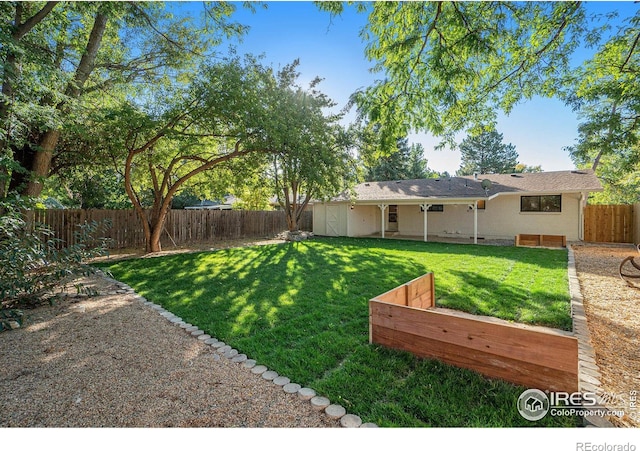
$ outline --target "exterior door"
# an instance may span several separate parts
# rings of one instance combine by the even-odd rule
[[[327,206],[326,211],[326,232],[327,236],[339,236],[339,206]]]
[[[398,230],[398,206],[396,205],[389,205],[388,210],[388,223],[387,230],[391,232],[397,232]]]

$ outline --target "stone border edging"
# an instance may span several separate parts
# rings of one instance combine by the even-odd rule
[[[118,286],[118,290],[98,294],[133,294],[135,299],[158,313],[172,324],[179,327],[194,338],[212,347],[216,360],[222,356],[254,374],[282,389],[286,394],[297,395],[300,400],[309,401],[314,410],[323,411],[330,420],[339,420],[340,426],[344,428],[378,428],[375,423],[363,423],[359,416],[347,413],[343,406],[331,403],[329,399],[318,395],[314,390],[291,382],[289,378],[281,375],[263,365],[258,365],[256,360],[250,359],[244,354],[239,354],[238,350],[234,349],[229,345],[207,334],[196,326],[185,322],[179,317],[165,309],[161,306],[150,301],[136,293],[134,289],[127,285],[108,276],[103,271],[97,271],[97,274],[106,280]]]
[[[600,404],[596,406],[594,410],[608,410],[605,405],[602,399],[601,380],[601,374],[596,360],[595,351],[592,345],[586,314],[584,307],[582,294],[575,264],[575,256],[571,245],[568,245],[568,273],[569,289],[571,300],[571,314],[573,322],[573,331],[578,340],[578,363],[579,391],[584,392],[597,393]],[[615,426],[603,417],[595,416],[589,417],[583,416],[583,424],[587,427],[597,427],[610,428]]]

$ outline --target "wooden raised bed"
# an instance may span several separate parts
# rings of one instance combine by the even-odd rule
[[[566,236],[562,235],[548,235],[526,234],[520,234],[515,237],[515,245],[518,246],[550,247],[566,248]]]
[[[490,377],[497,378],[528,387],[544,390],[578,392],[578,340],[571,333],[555,329],[513,323],[491,317],[476,316],[452,310],[435,307],[434,278],[432,272],[421,277],[370,300],[370,342],[392,348],[408,351],[420,357],[435,358],[455,366],[471,369]]]

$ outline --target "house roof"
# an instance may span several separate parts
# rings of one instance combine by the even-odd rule
[[[468,176],[434,179],[420,179],[361,183],[355,187],[352,194],[346,192],[333,200],[337,201],[351,201],[362,202],[371,201],[424,200],[437,199],[441,200],[476,199],[492,198],[499,195],[514,194],[561,193],[602,191],[602,184],[591,170],[575,170],[571,171],[561,171],[530,173],[506,174],[480,174],[476,180],[473,176]],[[488,179],[491,183],[487,191],[481,186],[484,179]]]

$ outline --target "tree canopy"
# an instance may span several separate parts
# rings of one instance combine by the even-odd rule
[[[137,90],[137,97],[150,85],[178,83],[187,78],[221,36],[240,33],[244,28],[227,20],[235,6],[224,3],[209,3],[206,10],[214,26],[206,31],[194,29],[187,19],[174,18],[161,2],[1,2],[0,7],[0,81],[2,88],[0,105],[0,197],[8,188],[36,197],[42,191],[42,181],[61,165],[68,165],[92,159],[91,148],[84,149],[89,153],[77,152],[77,147],[65,147],[76,137],[86,134],[83,124],[87,115],[98,109],[112,106]]]
[[[116,161],[124,160],[123,177],[126,192],[143,224],[148,252],[160,251],[160,238],[173,196],[182,188],[214,168],[222,168],[234,160],[253,154],[258,161],[264,161],[265,156],[274,149],[274,133],[269,118],[272,113],[271,93],[276,82],[272,70],[259,64],[255,58],[232,57],[204,64],[198,71],[190,85],[183,88],[174,86],[173,91],[161,90],[162,103],[151,97],[147,106],[131,102],[122,104],[105,116],[98,126],[103,128],[103,149]],[[143,207],[141,187],[152,193],[151,214],[147,215]]]
[[[375,2],[369,3],[347,2],[368,15],[368,22],[361,31],[366,57],[375,64],[374,69],[382,77],[373,84],[355,93],[352,99],[362,117],[378,130],[381,149],[388,153],[394,149],[396,139],[413,131],[423,131],[442,138],[442,143],[457,148],[455,136],[462,131],[476,136],[486,124],[494,128],[498,111],[508,114],[517,103],[539,96],[560,98],[575,109],[581,119],[578,142],[567,148],[577,166],[594,168],[605,184],[604,200],[633,202],[638,199],[640,156],[638,142],[640,93],[638,89],[638,63],[640,44],[640,11],[612,30],[607,20],[617,17],[615,10],[603,15],[590,13],[583,2]],[[572,66],[572,58],[580,45],[597,49],[596,55],[577,68]],[[322,9],[338,15],[346,6],[340,2],[316,2]]]
[[[610,39],[600,46],[595,56],[580,67],[572,78],[573,84],[566,99],[578,113],[581,120],[578,130],[579,134],[577,143],[567,149],[578,167],[590,167],[604,180],[605,193],[600,193],[595,197],[600,201],[616,203],[621,202],[636,202],[640,196],[640,82],[640,11],[615,31]]]
[[[374,2],[356,5],[369,16],[361,35],[366,44],[366,57],[375,63],[374,70],[382,76],[378,81],[354,94],[354,102],[369,120],[380,127],[381,145],[392,150],[396,139],[413,131],[427,131],[452,143],[457,132],[476,129],[481,125],[494,124],[498,109],[507,113],[520,101],[538,95],[552,95],[557,92],[567,70],[571,54],[581,40],[575,38],[585,31],[584,11],[579,2]],[[339,14],[345,5],[335,2],[318,2],[320,8]]]

